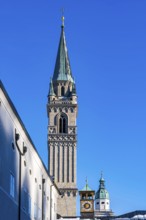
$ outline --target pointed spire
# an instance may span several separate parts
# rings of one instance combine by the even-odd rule
[[[64,9],[63,7],[61,11],[62,13],[62,17],[61,18],[62,22],[62,26],[60,27],[64,27],[64,19],[65,21],[64,13]]]
[[[81,191],[91,191],[93,190],[89,187],[87,178],[87,176],[85,181],[86,183],[84,187]]]
[[[101,176],[100,180],[104,180],[103,175],[103,171],[101,171]]]
[[[88,188],[88,181],[86,176],[86,191]]]
[[[55,96],[53,85],[52,79],[51,77],[50,83],[49,92],[49,96]]]
[[[64,28],[64,21],[65,19],[63,15],[62,18],[62,26],[60,27]]]
[[[75,80],[72,85],[72,95],[76,95],[76,89]]]
[[[105,181],[103,177],[103,172],[101,172],[101,177],[99,181],[100,185],[99,186],[100,189],[104,189],[105,187]]]
[[[62,18],[61,33],[60,40],[58,50],[56,61],[54,73],[53,77],[53,81],[61,81],[61,80],[65,81],[69,81],[73,82],[72,74],[71,69],[68,53],[66,43],[64,29],[64,16],[62,16]]]

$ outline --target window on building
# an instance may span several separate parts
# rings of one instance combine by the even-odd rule
[[[68,190],[67,194],[68,198],[70,196],[70,192]]]
[[[26,161],[24,159],[24,165],[26,168]]]
[[[101,202],[101,204],[105,204],[105,202]]]
[[[61,88],[61,96],[64,96],[65,92],[65,89],[63,85]]]
[[[61,133],[67,133],[68,127],[67,128],[68,122],[68,118],[66,114],[65,113],[61,113],[61,109],[60,112],[60,114],[57,114],[55,118],[54,116],[54,125],[56,125],[58,129],[58,132]]]
[[[15,193],[15,178],[13,174],[11,172],[10,175],[10,194],[14,199]]]
[[[86,199],[86,195],[84,193],[82,196],[82,199]]]
[[[27,192],[26,188],[23,188],[23,195],[22,193],[23,197],[22,195],[23,203],[23,209],[26,213],[28,209],[28,208],[27,204],[28,206],[28,201]]]
[[[71,113],[75,112],[74,111],[74,109],[72,108],[70,108]]]
[[[12,149],[15,150],[15,147],[13,141],[12,144]]]
[[[89,194],[88,197],[88,199],[92,199],[92,195]]]
[[[73,197],[76,197],[76,192],[73,192]]]
[[[41,220],[41,210],[42,209],[38,208],[38,220]]]
[[[34,203],[34,219],[37,220],[37,205],[38,204]]]
[[[67,133],[67,118],[63,115],[61,115],[59,121],[59,133]]]
[[[29,194],[28,197],[28,213],[31,217],[31,198]]]

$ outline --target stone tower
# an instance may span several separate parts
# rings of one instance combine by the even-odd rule
[[[94,199],[95,191],[91,189],[88,185],[87,181],[86,179],[86,184],[84,188],[83,189],[79,191],[80,199],[80,210],[81,218],[90,219],[88,218],[93,219],[94,217]]]
[[[77,137],[76,139],[77,131],[76,121],[77,115],[77,98],[75,82],[73,78],[66,44],[64,28],[64,17],[62,17],[61,35],[58,50],[54,72],[53,76],[50,82],[50,86],[49,90],[48,99],[47,109],[49,121],[48,130],[48,141],[49,169],[49,173],[54,179],[55,184],[57,185],[62,195],[58,198],[58,213],[62,216],[76,216],[76,198],[77,194],[76,181],[76,147]]]

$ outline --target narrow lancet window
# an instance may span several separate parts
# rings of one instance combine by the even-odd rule
[[[64,96],[65,94],[65,90],[63,85],[61,88],[61,96]]]
[[[67,118],[63,115],[61,115],[59,119],[59,133],[67,133]]]

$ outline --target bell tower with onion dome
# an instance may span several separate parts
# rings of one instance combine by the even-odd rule
[[[102,174],[101,173],[101,177],[99,181],[99,188],[96,193],[95,196],[95,215],[96,217],[103,216],[112,216],[115,214],[111,211],[110,206],[110,199],[109,194],[105,187],[105,181]]]
[[[64,26],[64,17],[62,17],[61,33],[57,56],[56,61],[54,72],[51,80],[50,81],[49,91],[48,98],[47,111],[49,120],[48,129],[48,163],[49,175],[53,177],[55,183],[59,189],[62,195],[58,199],[58,204],[57,206],[58,214],[64,217],[69,216],[76,216],[76,198],[77,194],[76,177],[76,171],[77,131],[77,127],[76,123],[78,106],[77,100],[76,85],[72,73],[66,44]]]

